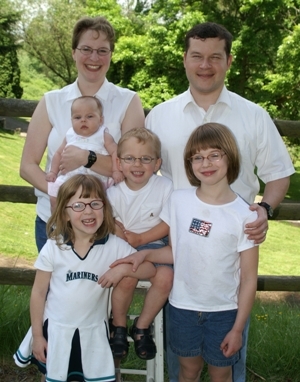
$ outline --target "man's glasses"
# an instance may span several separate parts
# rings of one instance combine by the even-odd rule
[[[139,158],[136,158],[132,156],[126,156],[122,158],[119,158],[125,162],[125,163],[130,164],[135,164],[136,160],[141,160],[139,161],[143,164],[150,164],[153,160],[157,159],[149,156],[143,156]]]
[[[80,51],[83,55],[88,56],[92,55],[93,51],[97,51],[95,52],[100,56],[104,56],[108,55],[111,51],[110,49],[106,48],[93,49],[89,47],[84,47],[80,48],[75,48]]]
[[[198,154],[196,154],[188,159],[193,164],[202,164],[204,161],[204,159],[208,159],[209,163],[210,161],[211,163],[220,161],[225,154],[226,153],[214,152],[205,157]]]
[[[94,200],[89,203],[80,202],[76,202],[71,205],[72,206],[67,206],[64,208],[71,208],[73,211],[77,212],[83,212],[88,204],[93,210],[99,210],[103,208],[104,204],[105,203],[101,200]]]

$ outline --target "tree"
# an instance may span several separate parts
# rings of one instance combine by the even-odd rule
[[[300,60],[300,51],[299,47],[300,35],[300,24],[294,27],[292,32],[286,37],[284,39],[278,50],[275,65],[274,73],[266,74],[270,82],[264,87],[272,95],[272,102],[268,105],[273,111],[277,118],[296,120],[300,120],[300,110],[299,106],[300,94],[300,68],[299,64]]]
[[[0,0],[0,54],[1,58],[0,69],[0,97],[7,98],[21,98],[23,91],[20,85],[20,71],[18,63],[16,37],[14,33],[14,29],[20,17],[18,12],[13,11],[7,0]]]
[[[73,82],[77,75],[75,66],[72,58],[71,43],[72,30],[76,21],[85,14],[84,1],[76,0],[49,0],[45,3],[44,1],[40,0],[40,6],[36,16],[32,19],[28,26],[26,24],[27,16],[23,23],[24,27],[24,49],[31,55],[43,63],[45,70],[45,74],[59,86],[62,86]]]

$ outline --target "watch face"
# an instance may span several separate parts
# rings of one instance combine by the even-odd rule
[[[96,161],[97,157],[95,153],[93,152],[92,151],[89,155],[89,161],[94,162]]]

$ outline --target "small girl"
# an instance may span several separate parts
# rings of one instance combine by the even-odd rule
[[[251,212],[247,203],[231,189],[230,185],[238,178],[240,163],[238,148],[233,135],[229,129],[219,123],[207,123],[195,129],[185,146],[184,161],[187,176],[193,188],[174,191],[159,217],[169,225],[174,264],[174,275],[173,288],[169,296],[170,308],[170,345],[173,352],[179,356],[180,366],[179,381],[198,382],[204,363],[208,363],[208,369],[211,381],[232,382],[231,366],[238,361],[240,349],[242,345],[242,334],[254,301],[257,285],[258,247],[244,235],[245,224],[254,221],[257,217],[256,212]],[[114,266],[125,261],[133,263],[133,270],[144,260],[166,262],[170,261],[170,253],[164,248],[155,252],[142,251],[114,263]]]
[[[136,251],[128,243],[114,235],[114,221],[111,208],[100,180],[91,175],[76,175],[63,183],[59,190],[56,209],[47,224],[48,241],[42,249],[35,264],[37,270],[30,301],[31,328],[14,356],[17,365],[24,367],[32,363],[37,364],[41,372],[46,375],[46,381],[115,381],[115,372],[114,363],[109,343],[108,315],[109,303],[109,287],[125,276],[144,278],[155,276],[155,268],[150,262],[144,263],[145,267],[139,274],[131,272],[131,265],[117,272],[109,271],[111,283],[102,284],[99,280],[101,275],[107,271],[112,261],[130,254]]]

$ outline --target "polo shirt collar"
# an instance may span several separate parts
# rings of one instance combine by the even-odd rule
[[[216,100],[216,104],[222,103],[226,105],[231,108],[231,102],[229,94],[229,92],[226,87],[225,84],[221,92],[217,101]],[[182,104],[183,110],[191,103],[198,107],[191,93],[190,88],[186,91],[187,92],[182,93]]]
[[[109,237],[109,235],[105,236],[104,238],[95,240],[91,247],[91,248],[95,246],[96,245],[103,245],[108,241]],[[71,241],[69,241],[65,244],[72,247],[73,247],[73,245]]]

